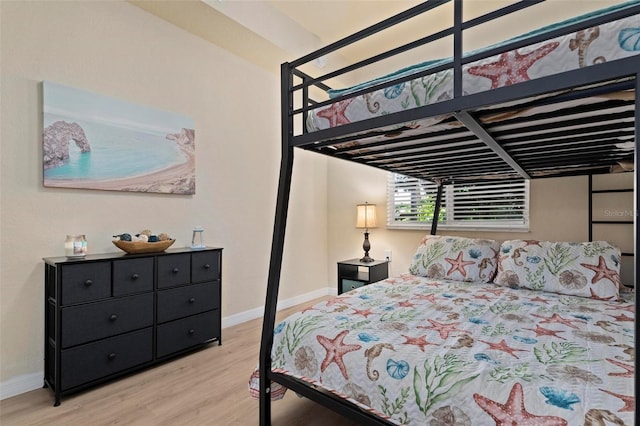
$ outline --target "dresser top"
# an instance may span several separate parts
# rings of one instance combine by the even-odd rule
[[[64,256],[54,257],[47,257],[43,258],[44,262],[51,265],[77,263],[116,259],[129,259],[153,256],[158,256],[185,253],[193,253],[209,251],[221,251],[223,248],[209,247],[198,249],[187,248],[174,248],[159,252],[151,253],[129,254],[122,252],[118,252],[95,254],[89,254],[83,257],[68,257]]]

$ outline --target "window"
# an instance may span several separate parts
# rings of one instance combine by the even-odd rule
[[[470,184],[453,184],[444,186],[438,229],[453,230],[528,230],[529,216],[529,180],[518,180],[516,181],[494,181]],[[389,173],[388,181],[387,226],[393,229],[430,229],[435,207],[437,184],[394,173]]]

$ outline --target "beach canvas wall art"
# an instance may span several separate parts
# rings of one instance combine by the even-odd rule
[[[180,194],[195,194],[195,127],[192,119],[173,113],[140,105],[48,81],[43,81],[43,153],[44,187],[55,187]]]

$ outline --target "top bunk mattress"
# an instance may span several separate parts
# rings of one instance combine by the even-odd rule
[[[638,55],[640,51],[640,14],[582,30],[476,61],[463,66],[462,91],[465,96],[538,78]],[[435,103],[453,98],[453,69],[446,69],[438,72],[367,93],[348,98],[311,110],[307,116],[306,125],[308,131],[312,132]],[[329,95],[333,98],[416,73],[451,62],[450,58],[408,67],[387,76],[344,89],[330,91]],[[431,117],[414,123],[410,127],[424,127],[440,122],[443,117]],[[548,28],[553,29],[575,23],[583,18],[577,18]]]

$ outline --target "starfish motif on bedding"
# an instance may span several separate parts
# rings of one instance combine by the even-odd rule
[[[605,297],[601,297],[596,294],[592,288],[590,288],[590,298],[596,300],[607,301],[613,298],[613,296]]]
[[[625,313],[620,314],[622,315],[616,315],[618,316],[606,314],[609,316],[613,317],[616,321],[621,322],[634,322],[634,318],[632,317],[627,316]]]
[[[331,339],[327,337],[319,335],[316,336],[317,340],[326,350],[326,354],[321,366],[321,370],[323,373],[331,363],[335,362],[338,367],[345,378],[348,380],[348,374],[343,360],[343,356],[350,352],[359,350],[363,347],[359,345],[344,344],[343,341],[346,336],[349,332],[349,330],[344,330],[335,337],[336,338]]]
[[[465,267],[468,265],[472,265],[476,263],[473,261],[464,261],[463,257],[463,253],[461,250],[458,255],[455,259],[447,258],[443,259],[451,265],[451,267],[447,273],[447,276],[451,275],[455,271],[460,272],[462,276],[466,278],[466,272]]]
[[[635,368],[633,365],[628,365],[618,361],[608,358],[606,358],[607,361],[626,370],[625,372],[612,373],[608,373],[609,376],[614,376],[623,377],[634,378],[634,374]]]
[[[436,345],[437,347],[437,344],[433,343],[427,341],[425,335],[419,337],[413,338],[405,335],[401,335],[407,340],[402,344],[411,345],[415,345],[419,347],[420,347],[421,351],[424,352],[424,347],[427,345]]]
[[[519,357],[513,352],[519,351],[528,352],[528,351],[520,349],[510,347],[503,338],[499,343],[493,343],[477,339],[479,341],[489,345],[491,350],[497,350],[505,352],[509,354],[517,359],[519,359]]]
[[[405,307],[412,308],[416,306],[409,300],[405,300],[407,301],[402,301],[398,303],[399,307]]]
[[[607,268],[606,262],[603,256],[599,256],[598,265],[592,265],[584,263],[580,263],[580,265],[595,272],[595,274],[591,281],[592,285],[596,283],[603,279],[608,279],[613,283],[617,285],[620,279],[619,274],[614,270]]]
[[[611,395],[621,399],[624,403],[625,405],[617,412],[633,412],[635,408],[635,398],[636,397],[632,396],[623,395],[616,393],[603,389],[598,389],[600,390]]]
[[[494,288],[481,288],[480,291],[484,291],[492,294],[497,297],[502,295],[503,294],[505,290],[504,289]]]
[[[454,331],[459,331],[455,328],[461,323],[459,322],[446,324],[430,319],[427,320],[431,323],[431,326],[417,326],[417,328],[427,329],[432,330],[439,331],[440,337],[444,340],[448,338],[450,333]]]
[[[468,72],[470,74],[490,79],[492,83],[491,89],[510,85],[530,80],[528,73],[529,68],[537,61],[550,53],[558,47],[559,42],[552,42],[544,45],[526,54],[519,54],[516,50],[508,52],[502,53],[497,61],[482,65],[469,67]]]
[[[325,306],[328,307],[332,306],[336,304],[340,304],[345,303],[345,300],[347,300],[351,297],[337,297],[327,301],[327,302]]]
[[[526,330],[532,331],[536,333],[536,337],[543,336],[551,336],[556,337],[563,340],[567,340],[566,339],[556,334],[564,331],[559,331],[547,329],[539,326],[540,325],[536,325],[536,329],[523,328]]]
[[[521,383],[515,383],[510,392],[507,401],[503,404],[497,402],[477,393],[473,395],[475,402],[481,408],[495,421],[496,426],[507,426],[511,425],[526,426],[565,426],[568,424],[566,420],[562,418],[554,416],[538,416],[528,412],[525,407],[523,389]]]
[[[618,305],[606,304],[606,306],[608,306],[607,310],[622,310],[630,312],[635,313],[635,306],[631,304],[627,304],[626,306],[622,305]]]
[[[480,294],[478,295],[473,295],[474,299],[479,299],[486,300],[488,302],[492,301],[494,299],[489,298],[488,295],[484,294]]]
[[[546,299],[544,299],[538,296],[537,296],[533,298],[528,299],[531,301],[529,302],[540,302],[546,304],[548,304],[548,300]]]
[[[436,296],[434,293],[431,293],[427,295],[419,294],[415,295],[414,298],[422,300],[426,300],[433,304],[437,303],[436,302],[435,300]]]
[[[540,323],[559,323],[575,329],[579,328],[572,323],[577,322],[586,323],[586,321],[575,319],[569,319],[561,317],[559,314],[555,313],[551,317],[547,317],[540,315],[534,314],[530,314],[533,316],[545,319]]]
[[[318,116],[329,120],[330,127],[335,127],[341,125],[350,123],[349,119],[345,115],[346,108],[353,102],[354,98],[350,98],[345,100],[336,102],[332,104],[327,108],[318,112],[317,115]]]
[[[540,247],[541,247],[540,241],[538,240],[521,240],[525,243],[525,247],[532,245],[536,245]]]
[[[367,317],[372,314],[372,313],[371,309],[361,310],[355,309],[357,308],[352,308],[354,311],[353,315],[361,315],[365,317],[365,318],[369,318]]]

